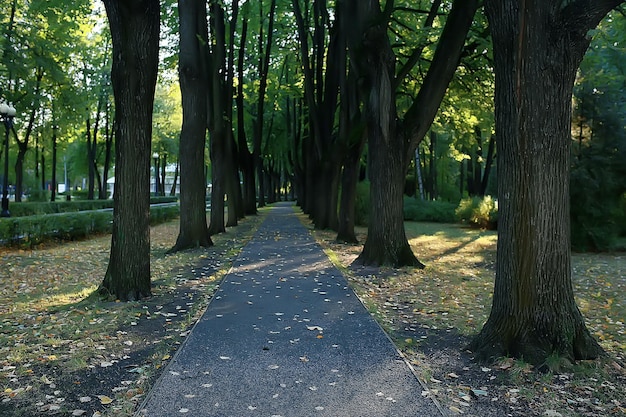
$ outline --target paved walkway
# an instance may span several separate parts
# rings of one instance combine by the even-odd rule
[[[292,204],[279,204],[272,209],[252,240],[245,247],[219,288],[209,306],[150,393],[136,416],[160,417],[180,415],[236,417],[249,416],[276,417],[359,416],[427,417],[443,415],[433,402],[421,395],[422,387],[388,338],[359,301],[340,272],[334,267],[294,213]]]

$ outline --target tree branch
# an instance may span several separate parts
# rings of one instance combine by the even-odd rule
[[[411,55],[405,64],[400,69],[394,81],[393,87],[395,90],[399,86],[414,67],[416,65],[420,58],[426,45],[421,46],[416,48]],[[433,26],[434,20],[436,16],[442,0],[436,0],[432,3],[430,11],[426,20],[424,24],[423,28],[428,28]]]
[[[443,30],[432,61],[421,88],[415,100],[405,115],[400,133],[407,139],[405,151],[405,158],[411,158],[414,150],[425,135],[433,121],[450,82],[456,70],[465,42],[466,38],[479,5],[479,0],[455,0]]]

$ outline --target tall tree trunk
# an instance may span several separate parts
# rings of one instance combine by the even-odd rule
[[[102,199],[109,199],[108,182],[109,172],[111,167],[113,142],[113,132],[110,126],[110,106],[107,102],[106,110],[105,135],[105,150],[103,170],[101,192],[99,198]]]
[[[490,137],[488,147],[488,151],[481,183],[481,195],[485,196],[488,186],[493,163],[495,157],[496,145],[496,136],[492,134]]]
[[[177,161],[176,163],[172,185],[169,195],[173,197],[174,196],[176,195],[179,173],[179,162]],[[204,187],[205,190],[205,194],[206,192],[206,187]],[[206,194],[205,195],[205,201],[206,199]],[[204,186],[204,182],[203,180],[203,184]],[[205,203],[206,205],[206,200]],[[205,218],[206,220],[206,215]]]
[[[33,92],[35,103],[32,107],[29,116],[26,128],[26,132],[23,137],[23,140],[20,140],[14,127],[12,128],[18,147],[18,152],[15,164],[16,181],[15,194],[15,202],[22,202],[24,171],[24,163],[28,148],[30,137],[34,128],[36,114],[39,109],[41,86],[42,80],[45,72],[43,67],[38,67],[36,73],[36,86]]]
[[[308,156],[306,173],[314,178],[307,178],[306,192],[310,194],[305,210],[311,217],[316,229],[338,229],[337,206],[342,156],[340,152],[339,142],[333,132],[341,81],[345,77],[346,67],[346,41],[344,23],[344,2],[338,2],[335,9],[335,20],[328,37],[325,30],[329,24],[329,14],[326,0],[314,0],[313,5],[313,34],[309,29],[310,23],[306,20],[298,0],[293,0],[292,4],[297,25],[304,78],[305,99],[308,111],[309,129],[312,155]],[[310,47],[308,38],[313,39]]]
[[[458,64],[466,36],[478,6],[478,0],[455,0],[451,9],[423,84],[416,98],[405,115],[403,123],[397,124],[395,84],[395,56],[391,48],[387,31],[387,23],[391,16],[394,2],[387,2],[382,12],[378,0],[357,1],[350,0],[351,15],[355,18],[356,24],[350,32],[349,47],[353,65],[358,68],[359,74],[365,81],[363,85],[367,124],[369,149],[368,158],[371,182],[371,213],[367,239],[361,254],[357,259],[357,263],[374,265],[385,263],[398,266],[406,265],[423,267],[413,254],[406,239],[403,220],[403,193],[406,170],[416,148],[429,129]]]
[[[255,161],[248,147],[245,126],[245,112],[243,88],[245,55],[245,48],[248,31],[248,18],[247,11],[243,17],[241,34],[241,41],[238,54],[237,71],[239,80],[237,87],[236,101],[237,111],[237,141],[239,164],[243,177],[243,202],[245,215],[257,215],[256,202]],[[249,10],[246,6],[245,11]]]
[[[359,105],[358,88],[357,81],[352,71],[342,71],[340,81],[340,102],[339,135],[344,145],[341,178],[341,194],[339,208],[337,242],[358,243],[355,232],[355,218],[357,186],[360,170],[360,160],[367,138]]]
[[[429,168],[430,196],[431,200],[436,200],[438,197],[438,187],[437,181],[438,177],[437,162],[437,141],[438,137],[436,131],[430,130],[430,155]]]
[[[87,177],[88,184],[88,194],[87,196],[88,200],[93,200],[95,193],[94,189],[95,187],[95,160],[96,144],[94,138],[95,133],[96,132],[92,133],[91,124],[91,118],[88,114],[86,121],[87,150],[88,178]]]
[[[109,22],[113,44],[113,61],[111,77],[115,99],[116,183],[114,190],[114,209],[110,258],[107,270],[99,290],[101,294],[121,300],[135,300],[151,295],[150,268],[150,234],[149,219],[150,211],[149,196],[150,154],[152,131],[152,115],[159,55],[160,6],[158,0],[104,0]]]
[[[166,174],[167,156],[166,154],[162,156],[161,163],[160,184],[159,195],[161,196],[165,196],[165,190]]]
[[[586,1],[561,2],[551,1],[486,0],[485,7],[493,35],[496,84],[495,106],[496,134],[499,141],[498,166],[499,224],[495,287],[491,314],[483,329],[470,345],[479,358],[489,359],[505,355],[520,357],[533,364],[543,364],[549,355],[559,355],[571,360],[596,358],[602,350],[590,334],[574,299],[571,277],[569,182],[571,135],[571,95],[577,69],[589,44],[588,34],[611,8],[622,2],[617,0],[597,2],[592,9]]]
[[[51,187],[51,202],[55,202],[56,198],[57,182],[56,176],[57,154],[57,126],[53,124],[52,147],[52,164]]]
[[[378,0],[355,1],[351,15],[355,16],[358,29],[350,34],[350,47],[352,60],[356,66],[359,77],[364,78],[364,116],[366,121],[368,140],[368,160],[371,184],[370,191],[370,221],[367,238],[362,251],[354,263],[366,265],[407,265],[423,267],[410,248],[405,234],[403,210],[403,197],[405,168],[404,147],[401,136],[396,134],[396,96],[393,87],[393,79],[395,72],[395,59],[387,33],[386,21],[383,17]]]
[[[176,243],[170,252],[199,246],[208,247],[213,245],[208,229],[206,218],[205,150],[207,127],[208,101],[207,62],[208,27],[206,21],[206,9],[205,2],[200,0],[179,0],[180,38],[179,67],[183,112],[183,122],[180,139],[180,154],[179,158],[181,187],[180,192],[180,229]]]
[[[365,142],[365,134],[362,139],[358,140],[353,149],[348,149],[342,165],[343,165],[341,177],[341,194],[339,214],[338,233],[336,239],[338,242],[351,243],[358,243],[355,232],[355,221],[356,195],[360,166],[361,155]]]
[[[276,0],[272,0],[270,7],[267,35],[264,45],[263,30],[263,18],[264,16],[262,4],[264,2],[259,2],[259,13],[261,19],[258,42],[259,51],[259,94],[257,108],[257,116],[254,124],[253,155],[257,170],[257,178],[259,183],[258,206],[262,208],[265,204],[265,182],[263,166],[263,157],[261,153],[262,142],[264,123],[265,96],[266,92],[269,64],[274,31],[273,30],[276,5]]]
[[[226,82],[225,78],[226,64],[225,14],[221,2],[212,0],[209,2],[210,14],[210,31],[213,38],[211,42],[212,48],[210,56],[209,86],[210,104],[209,110],[210,152],[212,178],[211,209],[209,231],[211,235],[226,232],[224,199],[227,192],[227,187],[230,180],[230,156],[228,145],[229,136],[227,130],[229,125],[226,121],[226,106],[232,105],[230,101],[226,102]]]
[[[225,107],[225,119],[227,138],[226,157],[228,160],[227,194],[228,198],[228,218],[227,227],[237,226],[238,220],[244,217],[243,200],[240,183],[238,164],[238,151],[233,132],[233,107],[232,103],[235,90],[234,87],[234,67],[235,49],[234,45],[239,9],[239,4],[238,0],[231,1],[231,18],[229,22],[229,38],[227,48],[226,81],[225,86],[225,95],[224,100],[227,104]]]

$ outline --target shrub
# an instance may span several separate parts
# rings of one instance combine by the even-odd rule
[[[597,149],[592,147],[587,150],[587,154],[581,159],[575,158],[571,173],[570,197],[571,229],[571,241],[572,249],[578,251],[604,251],[613,250],[617,245],[624,219],[623,214],[623,182],[621,173],[617,173],[615,168],[616,162],[611,159],[611,152],[597,145]]]
[[[31,247],[48,240],[58,239],[63,240],[70,240],[82,238],[101,233],[110,233],[112,222],[112,210],[90,211],[37,215],[21,217],[0,218],[0,245],[18,245]],[[150,221],[152,225],[158,224],[179,217],[179,205],[174,206],[152,207]]]
[[[456,205],[452,203],[438,200],[422,200],[405,197],[404,200],[404,219],[410,221],[438,222],[439,223],[452,223],[456,222],[456,217],[455,213]]]
[[[498,214],[497,209],[497,201],[490,196],[485,196],[484,198],[474,197],[462,199],[456,210],[456,215],[458,220],[468,224],[473,227],[489,229],[496,229],[497,227]]]
[[[33,202],[45,202],[50,200],[50,191],[46,190],[35,189],[30,191],[28,195],[28,201]]]

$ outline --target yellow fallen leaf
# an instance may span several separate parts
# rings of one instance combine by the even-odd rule
[[[97,395],[101,403],[101,404],[105,405],[109,404],[113,402],[113,399],[105,395]]]
[[[463,414],[463,411],[457,407],[454,406],[450,406],[449,408],[453,413],[458,414]]]

